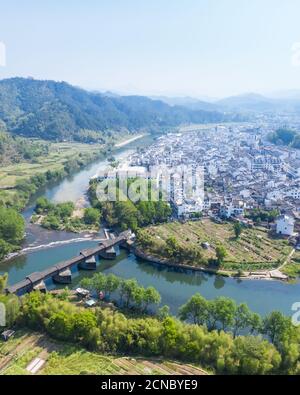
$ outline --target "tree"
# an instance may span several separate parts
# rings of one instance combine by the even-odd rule
[[[242,336],[235,339],[234,343],[233,358],[238,361],[238,365],[235,369],[235,374],[258,375],[270,374],[271,372],[275,373],[280,364],[281,359],[277,350],[266,341],[262,340],[258,337],[251,336],[243,337]]]
[[[162,306],[159,310],[158,308],[158,314],[157,312],[158,319],[162,321],[166,318],[170,316],[170,307],[166,305]]]
[[[191,321],[195,324],[200,325],[206,325],[207,323],[209,311],[208,312],[209,306],[208,301],[198,293],[191,297],[189,301],[179,309],[179,316],[181,320],[186,321],[186,320]]]
[[[57,210],[59,216],[63,219],[71,217],[75,207],[73,202],[64,202],[66,203],[61,203],[56,206],[56,210]]]
[[[290,318],[286,317],[279,311],[275,311],[267,315],[263,320],[263,333],[269,337],[271,342],[278,348],[279,348],[282,342],[286,336],[290,336],[293,332],[293,328],[292,323]]]
[[[54,215],[53,214],[49,214],[48,216],[44,218],[42,222],[42,226],[46,228],[47,229],[58,230],[60,227],[60,222],[58,218]]]
[[[80,282],[80,286],[83,288],[91,291],[93,288],[93,280],[90,278],[84,277],[86,278],[83,278]]]
[[[128,307],[129,307],[130,302],[133,301],[134,297],[134,294],[137,293],[137,288],[139,288],[137,281],[134,279],[127,279],[129,280],[124,280],[121,282],[120,289],[121,299],[122,301],[124,297],[125,299],[125,306]]]
[[[259,328],[260,324],[260,319],[259,315],[256,314],[251,312],[251,311],[247,305],[243,303],[237,306],[234,317],[233,330],[233,336],[236,337],[239,333],[241,330],[249,328],[252,332],[253,331]]]
[[[0,238],[9,243],[14,245],[18,244],[22,241],[24,237],[25,227],[25,222],[23,218],[16,210],[4,207],[0,207]]]
[[[161,297],[159,293],[155,288],[150,286],[151,287],[148,287],[144,290],[143,295],[144,311],[146,311],[151,304],[159,304],[161,301]]]
[[[120,279],[116,276],[113,274],[109,274],[106,278],[106,280],[104,286],[104,290],[107,295],[108,299],[110,296],[110,294],[114,292],[119,288],[120,284]]]
[[[94,290],[98,293],[102,291],[104,291],[106,284],[106,276],[102,273],[96,273],[92,278],[92,286]]]
[[[4,275],[0,276],[0,293],[1,295],[4,291],[6,287],[8,279],[8,275],[6,272]]]
[[[0,293],[0,303],[3,303],[5,306],[5,323],[7,327],[10,327],[15,324],[16,321],[19,315],[20,309],[20,302],[18,297],[14,295],[1,295]]]
[[[234,231],[236,239],[238,239],[242,233],[243,228],[241,224],[239,223],[241,222],[235,222],[233,226],[234,227]]]
[[[170,236],[166,241],[166,254],[170,257],[175,257],[179,258],[179,256],[180,246],[177,240],[174,236]]]
[[[161,338],[162,348],[164,355],[171,356],[173,356],[175,352],[176,354],[177,348],[176,346],[179,334],[179,327],[178,323],[175,318],[169,316],[169,317],[164,318],[166,319],[162,322],[163,329]]]
[[[54,205],[45,197],[41,197],[36,200],[35,212],[39,214],[43,213],[47,211],[48,211],[54,207]]]
[[[0,259],[2,259],[10,253],[12,249],[12,246],[4,240],[0,239]]]
[[[209,311],[213,316],[215,320],[215,322],[218,322],[221,326],[224,331],[229,328],[234,324],[234,319],[236,311],[236,305],[234,301],[232,299],[224,297],[220,297],[215,300],[211,306],[213,308]]]
[[[218,264],[221,265],[224,261],[225,258],[227,254],[227,252],[224,246],[222,245],[220,245],[216,247],[216,255]]]
[[[101,216],[101,214],[99,210],[94,208],[86,208],[84,212],[84,217],[83,217],[85,224],[92,225],[99,224]]]
[[[64,311],[60,311],[51,315],[47,325],[47,329],[51,335],[58,339],[63,340],[68,340],[71,338],[74,328],[74,322],[73,317],[68,314],[68,313]]]

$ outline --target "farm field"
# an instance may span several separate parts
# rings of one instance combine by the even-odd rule
[[[288,264],[283,267],[282,272],[287,275],[292,279],[296,279],[299,277],[300,273],[300,251],[295,251],[292,258],[288,263]]]
[[[4,166],[0,166],[0,200],[14,204],[14,202],[18,201],[18,190],[15,188],[19,181],[28,181],[33,175],[44,174],[48,171],[62,171],[65,163],[70,159],[77,158],[80,154],[83,158],[85,157],[98,154],[103,149],[103,145],[97,144],[89,145],[91,144],[75,143],[68,142],[64,143],[53,143],[49,142],[49,155],[37,157],[33,163],[26,162],[22,162]]]
[[[268,234],[267,230],[262,228],[244,228],[240,237],[236,239],[232,223],[226,223],[218,224],[209,219],[205,219],[198,221],[192,221],[184,223],[175,222],[154,226],[148,227],[147,232],[155,237],[156,244],[162,248],[169,237],[175,237],[181,246],[199,247],[202,253],[205,258],[215,258],[215,248],[219,245],[223,245],[228,253],[221,268],[228,269],[238,269],[240,265],[246,270],[253,268],[260,268],[268,269],[279,266],[292,250],[287,241],[279,238],[274,238]],[[205,249],[200,246],[205,242],[210,243],[210,249]],[[159,250],[159,247],[155,249]]]
[[[163,375],[180,375],[184,374],[195,375],[203,375],[208,373],[199,368],[191,365],[185,365],[177,362],[163,361],[156,359],[147,360],[143,358],[139,358],[110,356],[90,352],[72,345],[68,345],[51,340],[46,336],[36,333],[26,333],[19,330],[15,337],[6,343],[0,341],[0,375],[28,375],[32,374],[27,369],[37,357],[45,362],[41,369],[34,374],[51,375],[77,375],[81,374],[94,375],[108,375],[112,374],[123,375],[150,375],[154,374]]]
[[[50,147],[49,155],[45,157],[38,157],[34,163],[21,162],[16,164],[9,165],[4,167],[0,167],[0,187],[14,187],[18,180],[31,177],[32,176],[39,173],[43,173],[49,170],[58,170],[62,168],[63,163],[79,154],[98,152],[102,145],[93,145],[78,143],[49,143]]]

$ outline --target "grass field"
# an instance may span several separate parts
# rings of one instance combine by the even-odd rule
[[[290,277],[291,279],[295,279],[299,277],[300,275],[300,251],[295,251],[295,252],[291,260],[283,267],[282,272]]]
[[[46,173],[49,169],[51,171],[62,170],[66,161],[76,157],[80,154],[84,155],[89,154],[94,154],[99,153],[100,150],[103,149],[103,145],[95,144],[92,145],[88,144],[65,142],[67,143],[49,143],[49,155],[39,157],[33,162],[35,163],[22,162],[6,166],[0,166],[0,201],[15,202],[18,196],[18,191],[15,189],[10,189],[15,187],[19,181],[28,180],[34,175]]]
[[[150,227],[146,229],[151,235],[156,237],[157,242],[162,248],[167,237],[174,236],[182,245],[195,246],[201,247],[202,242],[208,242],[212,248],[201,250],[205,258],[215,258],[215,247],[221,244],[226,248],[227,254],[223,266],[224,269],[237,269],[243,265],[243,270],[263,268],[272,268],[277,266],[286,258],[292,249],[285,240],[271,237],[265,229],[261,228],[244,229],[240,238],[236,239],[235,237],[232,223],[218,224],[208,219],[204,219],[200,221],[188,222],[183,224],[176,222]]]
[[[69,159],[72,158],[80,153],[90,153],[99,151],[102,146],[77,143],[49,143],[50,147],[50,151],[48,157],[38,157],[35,163],[29,163],[23,162],[3,167],[0,167],[0,187],[11,187],[15,186],[18,180],[28,178],[36,174],[45,172],[48,170],[57,170],[61,169],[64,162]]]
[[[157,374],[162,375],[179,375],[183,374],[198,375],[208,374],[200,368],[171,361],[163,361],[156,359],[149,359],[125,357],[109,356],[90,352],[72,345],[68,345],[54,341],[43,335],[35,333],[26,333],[19,330],[15,337],[6,343],[0,341],[0,375],[27,375],[31,374],[25,368],[37,357],[46,361],[45,366],[36,374],[53,375],[78,375],[82,374],[97,375],[108,375],[112,374],[123,375],[138,375],[142,374],[147,375]]]

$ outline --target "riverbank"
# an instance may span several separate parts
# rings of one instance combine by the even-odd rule
[[[288,277],[279,272],[281,268],[289,262],[293,254],[293,248],[288,241],[277,236],[260,227],[244,228],[241,235],[236,237],[233,223],[229,222],[220,224],[208,218],[204,218],[196,221],[179,222],[175,221],[144,228],[138,238],[139,245],[144,252],[152,256],[172,261],[173,257],[180,257],[181,263],[202,268],[217,268],[212,270],[218,273],[222,272],[226,275],[262,279],[276,278],[287,281]],[[221,247],[222,256],[218,255]]]
[[[120,143],[116,144],[115,143],[115,148],[120,148],[125,146],[129,144],[146,136],[148,135],[146,134],[142,134],[135,136]]]
[[[42,188],[54,182],[58,181],[100,158],[104,157],[105,153],[105,145],[96,144],[94,145],[69,142],[67,143],[49,143],[49,150],[48,155],[39,157],[30,163],[24,162],[0,167],[0,202],[11,207],[21,210],[25,208],[32,197]]]
[[[260,280],[274,280],[287,281],[289,276],[286,276],[278,270],[275,270],[267,272],[245,272],[241,275],[238,275],[236,271],[228,271],[217,269],[200,266],[191,265],[183,264],[178,264],[164,258],[159,258],[150,254],[143,252],[137,248],[133,248],[133,252],[136,257],[152,263],[177,269],[186,271],[201,272],[215,275],[225,277],[232,277],[237,279]]]

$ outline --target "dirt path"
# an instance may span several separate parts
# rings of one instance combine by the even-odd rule
[[[286,266],[289,262],[294,254],[296,250],[294,248],[289,255],[287,257],[284,262],[277,270],[280,270]]]

